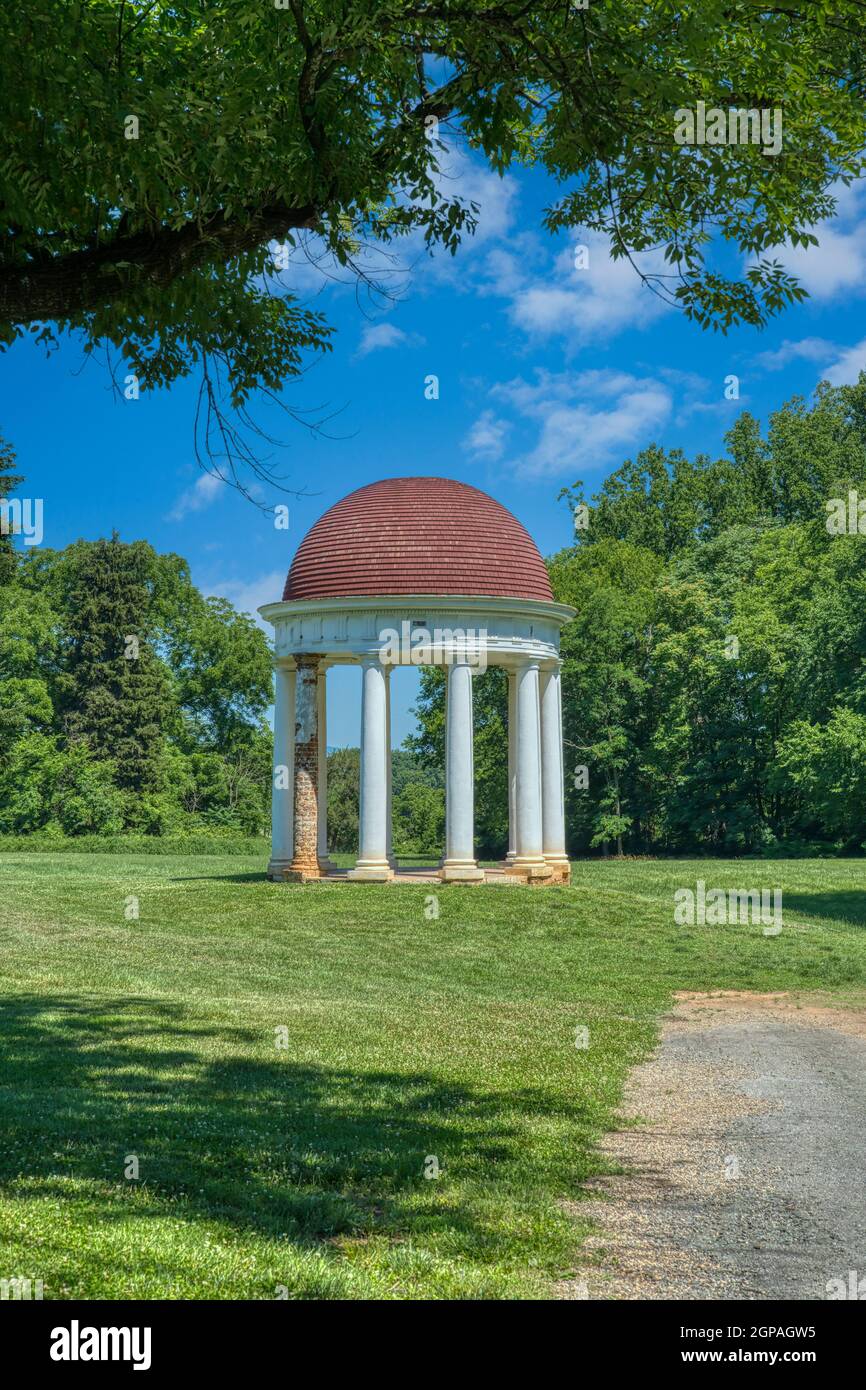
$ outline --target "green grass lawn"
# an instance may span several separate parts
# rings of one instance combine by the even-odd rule
[[[659,1017],[676,989],[822,990],[855,1001],[866,983],[866,861],[580,863],[569,889],[447,887],[438,891],[439,920],[424,915],[431,888],[339,884],[294,888],[265,881],[263,859],[21,853],[0,855],[0,1276],[42,1278],[46,1298],[274,1298],[280,1285],[293,1297],[543,1297],[552,1280],[579,1268],[586,1225],[564,1212],[587,1177],[602,1170],[596,1143],[615,1121],[625,1074],[653,1046]],[[672,892],[699,877],[716,887],[782,886],[785,929],[769,938],[756,926],[676,927]],[[124,1176],[130,1154],[138,1157],[138,1181]],[[125,920],[125,906],[134,894],[140,919]],[[589,1028],[589,1047],[574,1045],[579,1027]]]

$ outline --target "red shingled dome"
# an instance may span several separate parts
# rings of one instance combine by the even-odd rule
[[[303,538],[292,563],[283,595],[284,601],[357,596],[416,594],[510,597],[551,602],[553,597],[547,572],[538,550],[525,528],[501,504],[472,486],[440,477],[412,477],[383,480],[358,489],[330,508]]]

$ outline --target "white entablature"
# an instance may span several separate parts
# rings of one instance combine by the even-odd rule
[[[320,654],[331,664],[356,662],[367,656],[381,653],[391,632],[397,632],[402,649],[405,623],[411,624],[409,654],[424,644],[416,629],[426,630],[434,639],[437,632],[483,634],[487,665],[512,666],[530,656],[541,662],[558,661],[560,628],[573,616],[574,609],[560,604],[520,599],[417,594],[413,595],[341,598],[266,604],[258,611],[275,629],[275,660],[291,659],[298,652]],[[399,664],[417,664],[403,659]]]

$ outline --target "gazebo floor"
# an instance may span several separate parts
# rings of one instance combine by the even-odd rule
[[[387,881],[393,884],[430,885],[434,884],[443,887],[452,885],[443,883],[439,876],[438,865],[428,866],[397,867],[393,879]],[[486,867],[484,883],[511,886],[519,885],[519,880],[505,873],[501,867]],[[348,878],[349,869],[332,868],[322,881],[331,882],[354,882]],[[463,886],[477,887],[481,885],[480,881]]]

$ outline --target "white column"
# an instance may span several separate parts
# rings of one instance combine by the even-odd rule
[[[282,878],[283,870],[290,866],[293,856],[294,743],[295,670],[281,665],[275,667],[274,721],[272,785],[272,849],[267,873],[269,877]]]
[[[269,877],[281,880],[284,871],[291,863],[293,856],[294,741],[295,671],[285,666],[275,666],[274,726],[272,784],[272,850],[267,872]]]
[[[561,677],[560,667],[544,669],[541,675],[541,738],[543,853],[546,861],[553,868],[555,876],[566,881],[570,881],[570,867],[565,848],[565,826],[562,740]]]
[[[393,667],[385,667],[386,709],[386,755],[387,801],[386,847],[386,856],[392,869],[396,869],[397,865],[393,849],[393,803],[392,772],[391,707],[391,679]]]
[[[445,857],[439,874],[444,881],[484,881],[485,874],[476,863],[474,851],[474,781],[473,748],[472,675],[470,667],[464,661],[451,664],[446,668],[448,690],[446,736],[446,836]]]
[[[376,656],[362,661],[362,691],[360,775],[359,856],[349,878],[382,881],[394,877],[387,859],[387,775],[386,756],[387,734],[387,703],[385,670]]]
[[[517,669],[517,720],[516,855],[506,871],[527,879],[543,879],[552,877],[552,871],[543,856],[540,736],[539,667],[537,661],[528,661]]]
[[[318,689],[318,815],[317,854],[323,872],[327,872],[331,867],[328,858],[327,801],[327,718],[326,695],[326,667],[324,661],[319,666]]]
[[[517,680],[515,671],[507,670],[508,710],[508,850],[506,858],[509,862],[514,859],[516,852],[516,808],[517,786],[516,759],[517,733],[517,711],[516,698]]]

